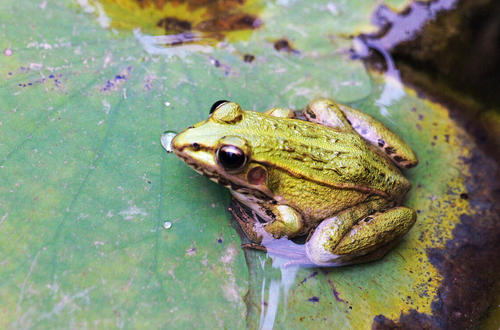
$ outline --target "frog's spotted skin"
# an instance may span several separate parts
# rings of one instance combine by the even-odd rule
[[[256,216],[239,219],[243,229],[254,242],[260,243],[263,237],[293,237],[310,233],[310,240],[303,246],[305,258],[299,262],[320,265],[339,265],[370,260],[381,257],[391,244],[407,232],[416,220],[415,212],[409,208],[397,206],[410,188],[410,184],[397,167],[411,167],[417,164],[416,156],[406,143],[382,124],[362,112],[337,104],[330,100],[317,100],[310,103],[304,112],[307,121],[296,119],[294,112],[288,109],[274,108],[263,113],[242,110],[238,104],[230,102],[219,104],[208,119],[189,128],[178,134],[172,142],[173,152],[197,171],[231,190],[234,198],[248,207],[266,223],[260,224]],[[266,247],[272,250],[272,243]]]

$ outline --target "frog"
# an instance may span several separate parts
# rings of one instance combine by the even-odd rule
[[[240,209],[234,207],[230,209],[250,242],[245,246],[270,252],[274,250],[289,255],[293,263],[316,266],[340,266],[371,261],[382,258],[412,227],[416,221],[416,211],[401,204],[412,185],[402,171],[416,166],[419,160],[411,147],[399,136],[373,117],[361,111],[326,98],[314,99],[301,111],[278,107],[262,112],[243,110],[239,103],[223,100],[214,103],[207,119],[185,129],[175,136],[171,143],[173,152],[190,167],[211,180],[230,189],[233,200]],[[304,244],[278,244],[284,240],[291,240],[306,236]]]

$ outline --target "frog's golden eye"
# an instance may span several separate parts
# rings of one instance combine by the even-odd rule
[[[221,105],[225,103],[229,102],[231,101],[224,100],[220,100],[216,102],[211,106],[209,114],[211,114]]]
[[[246,164],[248,159],[243,150],[233,145],[222,145],[217,149],[216,156],[218,163],[228,172],[234,173],[239,171],[243,169]]]

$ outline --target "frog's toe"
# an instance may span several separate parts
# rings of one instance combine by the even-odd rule
[[[331,237],[330,232],[333,221],[326,220],[317,227],[313,235],[306,245],[306,250],[309,258],[319,265],[342,265],[362,262],[374,260],[380,258],[412,227],[416,220],[416,214],[414,210],[406,207],[395,207],[386,211],[373,214],[360,221],[334,246],[331,245]]]
[[[249,215],[248,211],[244,209],[240,202],[233,198],[230,205],[229,210],[237,221],[241,229],[250,241],[254,242],[258,245],[262,240],[264,234],[266,234],[257,220],[255,215],[251,216]]]

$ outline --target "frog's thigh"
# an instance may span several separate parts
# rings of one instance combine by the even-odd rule
[[[265,230],[276,238],[284,236],[293,237],[301,231],[303,226],[302,216],[296,210],[291,207],[287,205],[283,205],[265,204],[266,214],[271,221],[263,226]]]
[[[406,207],[395,207],[383,212],[376,213],[365,218],[352,227],[350,231],[346,233],[338,243],[334,245],[330,244],[332,233],[335,227],[330,223],[334,218],[326,220],[320,224],[307,244],[307,252],[310,259],[318,264],[352,263],[354,262],[346,262],[366,255],[396,240],[409,231],[416,219],[416,214],[414,210]],[[382,254],[377,257],[382,257]]]

